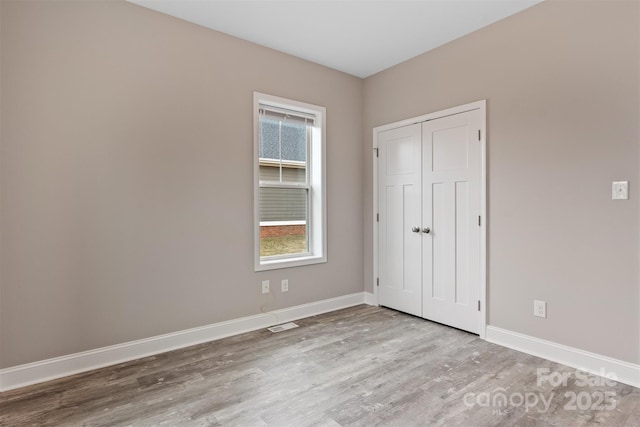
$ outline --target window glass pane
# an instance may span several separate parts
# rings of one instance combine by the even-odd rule
[[[259,126],[259,154],[261,166],[268,166],[276,170],[265,170],[261,167],[260,181],[285,182],[306,182],[307,142],[307,127],[304,122],[280,120],[265,116],[261,116]]]
[[[294,122],[292,123],[282,122],[282,159],[286,161],[306,162],[306,136],[307,132],[305,124]]]
[[[262,159],[280,159],[280,134],[279,121],[273,120],[267,118],[261,117],[259,125],[259,157]]]
[[[278,188],[262,187],[259,189],[260,217],[260,257],[308,253],[307,215],[308,211],[308,190],[295,188]]]
[[[259,169],[259,178],[260,182],[281,182],[280,178],[280,174],[282,171],[282,182],[293,183],[299,183],[304,184],[306,181],[306,173],[304,166],[292,166],[282,165],[282,167],[276,164],[272,164],[264,162],[261,162]]]

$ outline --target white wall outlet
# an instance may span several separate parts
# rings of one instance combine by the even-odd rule
[[[534,316],[544,318],[546,318],[546,302],[544,301],[534,300]]]
[[[289,282],[288,284],[288,279],[283,279],[281,282],[281,292],[287,292],[288,290]]]
[[[262,283],[262,293],[265,294],[270,292],[270,284],[269,280],[263,280]]]
[[[612,200],[628,200],[628,181],[618,181],[612,183]]]

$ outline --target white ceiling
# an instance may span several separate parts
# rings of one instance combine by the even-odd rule
[[[133,3],[317,63],[360,77],[369,76],[511,15],[542,1],[534,0],[324,0],[128,0]]]

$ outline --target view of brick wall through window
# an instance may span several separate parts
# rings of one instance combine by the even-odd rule
[[[299,236],[300,235],[304,236],[306,233],[306,225],[285,225],[281,226],[260,226],[260,238],[269,237],[277,237],[291,235]]]

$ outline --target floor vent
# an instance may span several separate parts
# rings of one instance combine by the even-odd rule
[[[278,325],[269,328],[267,329],[273,333],[276,333],[291,329],[296,328],[299,326],[293,322],[289,322],[284,324]]]

